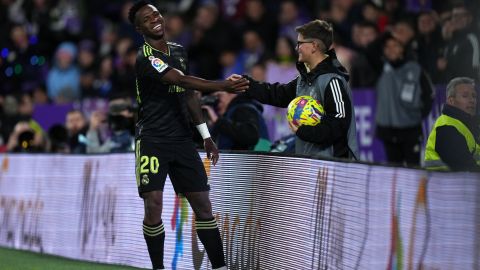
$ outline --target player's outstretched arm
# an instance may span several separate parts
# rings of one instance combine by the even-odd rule
[[[249,81],[244,78],[234,81],[225,80],[223,81],[215,81],[207,80],[197,77],[193,76],[185,75],[179,70],[171,68],[162,78],[162,82],[163,81],[169,84],[177,85],[184,88],[191,89],[195,89],[201,92],[210,93],[208,92],[224,91],[234,93],[242,92],[248,89]]]

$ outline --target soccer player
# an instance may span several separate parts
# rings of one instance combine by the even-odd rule
[[[139,1],[134,4],[129,12],[129,19],[139,33],[143,35],[145,42],[139,51],[135,68],[137,80],[137,101],[139,105],[139,116],[136,128],[136,172],[139,195],[143,198],[145,207],[143,231],[151,261],[154,269],[164,269],[163,261],[165,232],[161,216],[162,208],[163,190],[167,174],[169,175],[176,193],[183,193],[191,205],[196,217],[195,226],[199,237],[206,250],[213,269],[226,269],[222,243],[216,221],[213,216],[206,173],[201,160],[194,146],[188,121],[188,111],[204,140],[204,145],[208,156],[214,165],[218,160],[218,151],[203,120],[200,105],[191,88],[204,92],[221,91],[234,92],[245,91],[248,87],[248,81],[210,81],[184,74],[187,70],[187,57],[183,46],[165,41],[164,35],[165,23],[164,19],[155,6],[146,1]]]

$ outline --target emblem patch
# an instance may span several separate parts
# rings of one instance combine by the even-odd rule
[[[143,185],[148,185],[149,183],[149,179],[148,175],[144,174],[141,181]]]
[[[149,59],[151,61],[151,65],[160,73],[164,71],[168,66],[166,63],[161,60],[161,59],[150,56]]]

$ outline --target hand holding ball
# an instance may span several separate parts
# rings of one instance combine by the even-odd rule
[[[288,106],[287,113],[287,119],[292,126],[298,127],[302,125],[307,125],[314,126],[320,123],[322,117],[325,113],[323,107],[319,101],[315,99],[310,96],[299,96],[292,100]]]

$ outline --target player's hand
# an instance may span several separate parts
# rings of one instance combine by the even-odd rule
[[[240,79],[233,81],[225,80],[224,83],[225,83],[224,88],[223,90],[230,93],[238,93],[243,92],[248,89],[249,85],[249,81],[245,78],[240,78]]]
[[[216,145],[213,141],[211,137],[209,138],[204,139],[204,147],[206,151],[207,155],[207,158],[211,160],[212,164],[215,166],[218,161],[219,157],[219,153],[218,149]]]
[[[236,81],[242,78],[242,76],[237,74],[232,74],[226,79],[229,81]]]
[[[288,124],[289,122],[289,126],[291,130],[295,135],[299,127],[296,126],[291,122],[289,120]]]

